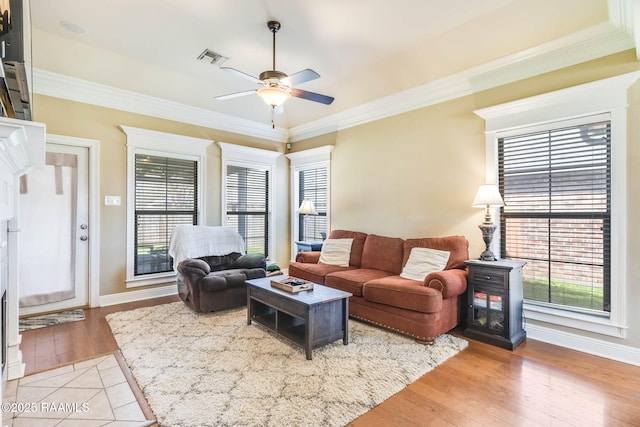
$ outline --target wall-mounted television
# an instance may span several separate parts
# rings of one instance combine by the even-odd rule
[[[31,120],[31,97],[27,77],[25,61],[30,52],[29,21],[29,0],[0,0],[0,58],[2,62],[0,88],[1,113],[3,116],[27,120]]]

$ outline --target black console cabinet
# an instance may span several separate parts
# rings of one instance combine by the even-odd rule
[[[466,262],[468,268],[468,314],[467,323],[464,335],[471,338],[511,350],[517,347],[526,337],[526,333],[522,328],[522,313],[523,301],[522,278],[522,268],[526,263],[508,260],[490,261],[470,260]]]

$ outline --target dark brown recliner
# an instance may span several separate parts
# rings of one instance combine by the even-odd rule
[[[178,293],[182,300],[194,311],[204,313],[238,307],[246,305],[246,289],[245,280],[266,277],[266,265],[265,256],[258,254],[249,254],[243,255],[235,252],[230,254],[221,256],[208,256],[185,259],[177,265],[177,279]]]

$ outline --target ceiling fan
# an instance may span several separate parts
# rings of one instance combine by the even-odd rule
[[[273,35],[273,39],[272,70],[263,71],[257,78],[241,71],[228,67],[220,67],[221,69],[239,76],[251,81],[260,86],[256,89],[238,92],[215,97],[215,99],[222,100],[233,98],[256,93],[269,105],[274,109],[280,106],[291,96],[328,105],[334,101],[334,98],[329,96],[294,88],[293,86],[319,78],[321,75],[310,69],[306,69],[290,75],[284,73],[276,70],[276,34],[282,25],[277,21],[268,21],[267,26]]]

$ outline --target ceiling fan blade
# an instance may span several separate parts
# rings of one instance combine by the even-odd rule
[[[285,85],[291,86],[295,86],[299,84],[320,78],[319,74],[311,69],[306,69],[293,74],[282,80]]]
[[[233,68],[227,67],[220,67],[220,69],[230,72],[238,76],[258,84],[262,82],[261,81],[255,77],[243,72]]]
[[[224,95],[217,96],[213,99],[219,100],[223,100],[230,99],[247,95],[251,94],[256,93],[256,90],[246,90],[248,91],[244,91],[232,93]]]
[[[329,96],[307,91],[302,90],[293,88],[295,89],[291,89],[290,93],[292,96],[312,101],[320,103],[327,105],[331,104],[334,100],[334,98]]]

